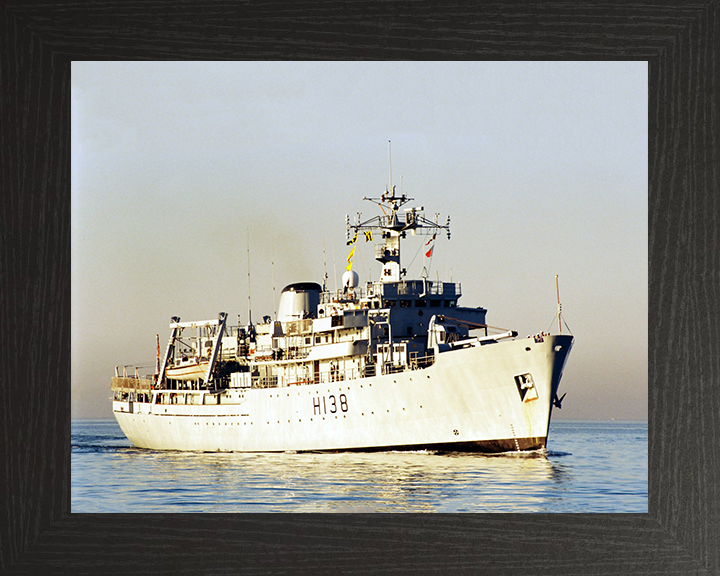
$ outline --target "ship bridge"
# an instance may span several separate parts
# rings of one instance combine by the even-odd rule
[[[368,297],[381,297],[384,303],[397,299],[422,301],[424,299],[428,301],[433,300],[433,306],[446,307],[455,307],[458,299],[461,295],[461,287],[459,283],[432,281],[425,279],[418,280],[407,280],[392,282],[376,282],[368,283],[367,290]]]

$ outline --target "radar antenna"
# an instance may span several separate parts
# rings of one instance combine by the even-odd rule
[[[381,278],[383,282],[389,282],[400,281],[407,271],[401,267],[400,258],[400,240],[406,237],[408,231],[413,235],[435,235],[441,230],[445,230],[449,240],[450,236],[450,219],[448,215],[446,224],[439,224],[439,214],[435,215],[435,222],[424,217],[424,206],[405,208],[401,214],[400,209],[413,199],[403,193],[396,195],[396,188],[392,183],[391,163],[389,174],[390,186],[379,198],[364,197],[363,200],[367,200],[379,206],[383,213],[362,222],[359,212],[356,223],[351,223],[350,218],[346,215],[346,235],[349,245],[357,238],[360,231],[365,232],[366,241],[372,240],[372,231],[379,231],[385,243],[375,245],[375,257],[383,266]],[[391,153],[389,140],[389,162]]]

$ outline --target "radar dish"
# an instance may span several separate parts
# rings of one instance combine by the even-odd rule
[[[342,277],[342,281],[343,287],[348,288],[356,288],[359,284],[359,276],[356,271],[351,270],[345,272]]]

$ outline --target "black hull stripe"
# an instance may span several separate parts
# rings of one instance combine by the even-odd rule
[[[489,440],[423,444],[390,446],[319,450],[305,450],[300,452],[327,453],[352,452],[411,451],[424,450],[442,452],[492,453],[515,452],[542,449],[546,447],[546,437],[531,437],[529,438]]]

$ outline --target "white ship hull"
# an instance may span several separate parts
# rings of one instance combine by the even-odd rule
[[[463,348],[438,353],[433,365],[426,368],[345,381],[270,388],[231,388],[215,394],[205,391],[190,392],[166,390],[153,392],[153,402],[113,401],[113,409],[120,427],[132,443],[141,448],[171,450],[241,452],[318,451],[418,449],[496,452],[537,449],[545,446],[553,404],[566,359],[573,342],[572,336],[547,336],[537,343],[532,338],[500,341],[483,345],[478,342]],[[526,374],[532,375],[533,388],[524,393],[517,378]]]

